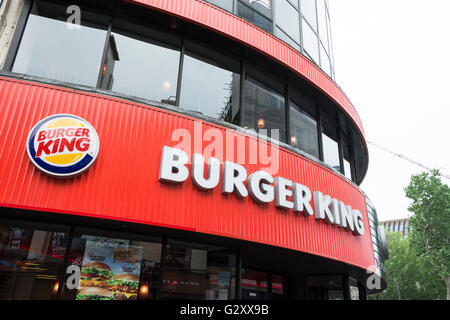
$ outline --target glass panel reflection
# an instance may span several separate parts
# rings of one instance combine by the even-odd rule
[[[271,130],[278,130],[279,138],[280,141],[285,141],[286,137],[285,110],[285,101],[284,97],[259,83],[255,80],[249,78],[245,83],[244,101],[243,124],[246,128],[255,129],[267,129],[267,135],[271,137],[276,138]]]
[[[65,22],[41,16],[37,14],[30,14],[12,71],[59,81],[96,87],[106,35],[106,31],[81,25],[76,27]],[[66,13],[61,10],[60,14],[64,17]]]
[[[276,24],[290,36],[295,42],[300,42],[299,19],[299,14],[297,10],[289,3],[285,0],[277,0],[275,3],[276,7],[275,14],[275,20]]]
[[[273,25],[272,21],[268,19],[254,10],[245,5],[238,1],[237,6],[237,15],[247,21],[266,31],[270,33],[273,33]]]
[[[106,61],[102,71],[103,74],[101,86],[103,89],[110,90],[130,96],[140,97],[162,103],[175,104],[179,58],[180,54],[179,51],[174,50],[146,42],[133,39],[113,32],[109,42],[109,48]]]
[[[54,232],[15,227],[0,226],[0,299],[5,300],[48,300],[55,299],[57,295],[59,286],[59,278],[62,270],[67,240],[67,234],[62,232]]]
[[[222,248],[218,247],[177,241],[171,241],[166,245],[165,265],[162,284],[162,299],[226,300],[234,299],[235,287],[235,255]]]
[[[183,71],[180,99],[180,107],[184,109],[195,111],[210,117],[227,121],[231,121],[231,114],[234,103],[238,103],[238,98],[235,90],[239,88],[240,75],[236,73],[226,70],[187,55],[184,56]]]
[[[339,151],[338,143],[323,133],[322,135],[323,147],[324,162],[328,164],[333,168],[339,171],[340,170],[340,166]]]
[[[290,144],[295,147],[308,153],[317,158],[319,158],[318,140],[317,125],[316,121],[300,109],[297,105],[290,101],[290,132],[291,130]]]
[[[305,51],[310,55],[313,60],[317,63],[319,62],[319,54],[318,39],[315,33],[314,32],[305,20],[303,20],[302,23],[303,45]]]

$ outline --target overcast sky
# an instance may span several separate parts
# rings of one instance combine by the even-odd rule
[[[450,175],[450,24],[450,0],[329,0],[333,41],[336,80],[355,106],[363,122],[367,140],[431,167],[440,168],[442,173]],[[404,193],[403,189],[409,182],[411,175],[425,170],[369,144],[369,170],[361,187],[376,207],[379,220],[384,220],[409,217],[407,209],[409,202]],[[442,178],[443,182],[450,184],[450,180]]]

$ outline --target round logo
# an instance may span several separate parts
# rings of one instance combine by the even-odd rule
[[[99,139],[97,133],[90,123],[79,117],[68,114],[57,114],[45,118],[35,125],[28,136],[27,143],[27,148],[28,154],[32,162],[42,171],[50,175],[60,177],[68,177],[80,174],[91,166],[96,159],[99,151]]]

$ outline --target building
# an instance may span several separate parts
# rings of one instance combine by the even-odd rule
[[[388,254],[384,236],[379,232],[375,210],[359,187],[368,169],[368,150],[360,117],[346,95],[335,82],[328,7],[327,1],[304,0],[219,0],[207,2],[199,0],[97,0],[2,0],[0,15],[5,16],[0,44],[0,133],[5,142],[0,157],[0,299],[365,299],[366,294],[383,290],[387,286],[382,266]],[[369,285],[376,275],[375,285]]]
[[[410,226],[409,225],[409,218],[404,218],[402,219],[397,219],[382,221],[380,223],[384,228],[387,232],[398,232],[402,233],[403,236],[408,236]]]

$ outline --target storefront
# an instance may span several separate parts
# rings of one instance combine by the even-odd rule
[[[19,35],[13,40],[0,76],[0,134],[5,142],[0,157],[0,299],[104,299],[156,300],[303,299],[365,299],[366,293],[383,290],[386,285],[383,276],[378,286],[367,287],[368,279],[380,273],[384,253],[376,247],[380,241],[376,223],[376,213],[358,186],[367,172],[368,156],[361,122],[349,100],[333,81],[298,52],[290,51],[291,59],[278,52],[261,53],[257,46],[274,43],[282,50],[293,50],[284,43],[257,29],[250,32],[262,39],[257,45],[239,34],[224,35],[214,21],[193,23],[187,11],[183,17],[156,1],[100,1],[94,5],[88,1],[76,1],[83,11],[80,28],[69,29],[66,24],[67,9],[64,3],[44,0],[26,1],[17,28]],[[202,1],[189,0],[183,4],[226,16],[237,27],[250,29],[250,24]],[[294,66],[299,61],[307,70]]]

